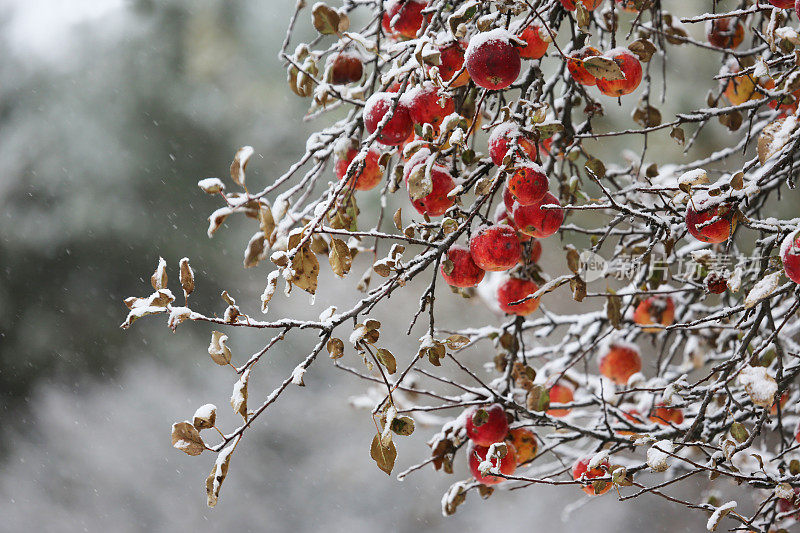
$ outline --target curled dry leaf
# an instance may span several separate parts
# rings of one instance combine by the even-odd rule
[[[378,467],[388,475],[392,472],[397,455],[397,451],[394,442],[390,441],[387,446],[383,445],[380,433],[377,433],[374,437],[371,444],[370,451],[371,458],[375,461]]]
[[[205,450],[205,445],[198,430],[189,421],[185,421],[173,424],[172,429],[172,443],[173,447],[189,455],[194,456],[201,454]]]
[[[292,276],[290,280],[294,285],[311,294],[315,294],[317,286],[317,281],[320,269],[319,262],[315,255],[310,249],[307,244],[297,251],[292,261]]]
[[[641,38],[631,43],[628,47],[637,57],[641,62],[649,62],[656,50],[654,44],[649,40],[645,38]]]
[[[231,456],[242,435],[238,435],[233,442],[223,449],[218,455],[211,472],[206,481],[207,505],[214,508],[218,500],[222,483],[226,477],[229,467]]]
[[[244,146],[237,151],[231,164],[230,169],[230,174],[233,181],[241,187],[245,187],[245,172],[248,161],[255,151],[251,146]]]
[[[341,17],[337,11],[321,2],[317,2],[313,7],[312,12],[312,17],[314,28],[320,33],[324,35],[332,35],[340,32]],[[341,31],[347,30],[346,27]]]
[[[206,178],[198,181],[198,187],[206,193],[209,194],[217,194],[225,190],[225,185],[220,179],[216,178]]]
[[[550,402],[549,391],[543,385],[535,385],[528,391],[527,400],[527,405],[528,409],[537,412],[543,412],[549,408]]]
[[[340,277],[344,277],[350,270],[352,263],[352,258],[350,249],[342,239],[333,238],[330,243],[329,262],[334,273]]]
[[[336,359],[341,358],[344,354],[344,344],[342,340],[338,338],[332,338],[327,341],[326,348],[329,353],[330,359]]]
[[[182,288],[186,297],[194,291],[194,273],[189,263],[189,259],[185,257],[180,260],[180,272],[179,277]]]
[[[469,338],[463,335],[455,334],[448,337],[445,342],[448,348],[455,351],[463,348],[469,344],[470,340]]]
[[[259,207],[259,221],[260,229],[270,244],[274,244],[273,233],[276,227],[276,223],[271,210],[268,206],[261,204]]]
[[[260,298],[261,304],[261,308],[263,313],[267,313],[268,309],[268,305],[276,290],[277,286],[278,279],[280,275],[279,271],[275,270],[268,275],[267,282],[265,289]]]
[[[208,217],[209,223],[209,227],[207,231],[207,234],[210,239],[219,228],[226,219],[234,212],[232,208],[226,206],[220,208],[216,210]]]
[[[396,371],[396,360],[393,354],[389,350],[382,348],[377,350],[376,356],[378,360],[387,370],[388,374],[394,374]]]
[[[213,427],[215,425],[216,417],[216,406],[212,404],[205,404],[196,410],[193,417],[193,426],[198,430],[208,429]]]
[[[151,277],[151,284],[154,290],[166,289],[168,279],[166,271],[166,262],[163,258],[159,257],[158,265],[155,271]]]
[[[256,266],[264,257],[266,250],[266,240],[264,232],[259,231],[254,234],[249,241],[244,254],[243,264],[244,268],[250,268]]]
[[[250,369],[249,368],[243,372],[239,380],[235,383],[230,401],[232,407],[235,413],[240,414],[246,421],[247,419],[248,380],[249,380]]]
[[[613,59],[601,56],[592,56],[583,61],[583,65],[589,73],[593,75],[596,78],[602,78],[611,81],[624,79],[625,76],[620,67]]]
[[[409,436],[414,432],[415,426],[413,419],[407,416],[400,416],[402,417],[397,417],[392,420],[390,425],[391,431],[398,435],[403,436]]]
[[[233,355],[230,350],[226,345],[228,338],[228,336],[221,332],[213,331],[212,334],[212,338],[208,348],[208,352],[214,362],[222,366],[229,364]]]
[[[797,118],[793,115],[788,116],[774,121],[765,127],[759,137],[757,145],[757,149],[759,160],[763,164],[774,155],[780,152],[789,141],[791,136],[797,129]]]
[[[745,308],[751,308],[761,301],[771,296],[780,286],[780,278],[783,273],[779,271],[772,274],[765,276],[755,284],[746,297],[744,303]]]

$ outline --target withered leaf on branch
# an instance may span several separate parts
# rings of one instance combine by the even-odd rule
[[[193,421],[192,423],[195,428],[199,430],[208,429],[215,425],[216,417],[216,406],[212,404],[206,404],[197,409],[193,417]]]
[[[214,331],[212,333],[212,338],[208,348],[208,352],[214,362],[222,366],[229,364],[232,357],[232,353],[226,344],[229,337],[222,332]]]
[[[685,142],[685,134],[684,129],[678,126],[674,126],[670,131],[670,137],[674,139],[679,145],[683,146]]]
[[[235,383],[230,401],[232,407],[235,413],[240,414],[246,421],[247,419],[248,380],[249,381],[250,368],[249,368],[243,372],[239,380]]]
[[[317,287],[317,281],[320,269],[319,261],[307,245],[298,250],[292,261],[292,268],[293,274],[290,281],[302,289],[311,294],[315,294]]]
[[[391,440],[385,448],[382,442],[380,433],[377,433],[372,440],[370,451],[371,458],[375,461],[378,467],[388,475],[392,472],[397,455],[395,444]]]
[[[433,183],[431,177],[426,172],[426,165],[421,164],[414,168],[408,179],[407,184],[409,195],[412,201],[421,199],[431,194],[433,187]]]
[[[260,229],[270,244],[274,244],[274,240],[272,235],[275,229],[276,225],[272,212],[269,206],[262,205],[259,206],[259,221]]]
[[[655,45],[649,40],[645,38],[641,38],[631,43],[628,47],[638,58],[641,62],[649,62],[656,50]]]
[[[580,265],[580,256],[576,248],[572,245],[566,245],[567,252],[566,257],[567,261],[567,265],[570,270],[575,274],[579,273]]]
[[[610,81],[625,79],[625,76],[620,67],[613,59],[601,56],[592,56],[583,61],[583,65],[590,74],[597,78],[603,78]]]
[[[172,429],[172,445],[177,449],[184,452],[189,455],[194,456],[201,454],[205,448],[204,443],[197,428],[187,421],[173,424]]]
[[[226,477],[229,467],[231,455],[242,435],[238,435],[235,440],[219,453],[210,474],[206,480],[207,506],[214,507],[218,500],[222,482]]]
[[[415,424],[412,418],[406,416],[402,416],[392,419],[390,426],[392,431],[397,434],[401,436],[408,436],[412,434],[415,428]]]
[[[620,329],[621,322],[622,318],[621,313],[622,302],[621,297],[613,293],[613,290],[608,290],[611,294],[607,296],[606,309],[607,316],[612,326],[616,329]]]
[[[592,157],[587,160],[585,164],[586,170],[590,172],[595,178],[600,179],[604,177],[606,173],[606,169],[604,163],[600,160]]]
[[[781,151],[788,142],[790,137],[798,127],[797,118],[793,115],[774,121],[765,127],[759,137],[757,145],[757,149],[759,161],[763,164],[774,155]]]
[[[194,290],[194,273],[189,263],[189,259],[185,257],[180,260],[180,274],[179,279],[185,296],[190,295]]]
[[[245,185],[245,170],[250,157],[254,154],[254,149],[250,146],[244,146],[237,151],[231,164],[230,169],[230,174],[233,181],[238,185],[244,187]]]
[[[402,208],[398,208],[396,212],[394,213],[393,218],[393,222],[396,229],[402,231]]]
[[[394,374],[396,371],[396,360],[393,354],[389,350],[382,348],[377,350],[376,356],[378,360],[387,370],[388,374]]]
[[[317,2],[312,9],[313,25],[318,32],[324,35],[330,35],[342,32],[347,30],[349,26],[349,21],[346,22],[342,20],[342,16],[334,9],[321,2]]]
[[[342,239],[333,238],[330,243],[329,262],[333,271],[337,276],[344,277],[350,270],[352,263],[352,258],[350,249]]]
[[[159,257],[158,265],[155,271],[151,277],[151,284],[154,290],[166,289],[168,279],[166,271],[166,262],[163,258]]]
[[[329,339],[326,344],[326,348],[329,353],[330,359],[337,359],[343,356],[344,352],[344,344],[342,340],[334,337]]]
[[[250,268],[258,265],[259,262],[263,259],[266,248],[266,240],[264,232],[259,231],[254,234],[249,241],[245,251],[243,262],[244,268]]]
[[[662,121],[662,115],[658,109],[641,101],[639,105],[633,112],[633,118],[635,122],[646,128],[654,127],[660,125]]]
[[[549,391],[543,385],[535,385],[528,391],[527,400],[527,406],[529,410],[537,412],[543,412],[549,408],[550,402]]]
[[[468,345],[471,339],[463,335],[455,334],[450,336],[446,340],[446,346],[452,350],[458,350]]]

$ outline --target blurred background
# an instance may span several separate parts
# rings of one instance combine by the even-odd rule
[[[368,454],[374,427],[368,412],[352,408],[349,399],[369,386],[322,360],[305,376],[306,389],[292,388],[250,431],[236,452],[217,508],[207,509],[203,484],[213,461],[211,454],[191,458],[170,447],[170,424],[190,417],[197,407],[207,402],[218,404],[220,425],[230,431],[237,422],[227,406],[233,380],[230,372],[211,363],[206,351],[210,328],[186,323],[172,335],[161,318],[139,321],[127,334],[118,328],[126,315],[123,298],[150,294],[149,279],[160,255],[167,260],[174,293],[177,260],[188,255],[198,278],[192,306],[210,313],[225,309],[218,295],[224,287],[253,314],[270,265],[244,271],[241,266],[242,251],[254,227],[240,216],[208,240],[206,216],[220,204],[196,188],[198,178],[225,175],[236,148],[251,143],[258,154],[248,168],[248,182],[264,186],[301,153],[308,133],[325,125],[302,122],[307,103],[290,93],[277,55],[294,0],[0,0],[0,293],[0,531],[238,531],[470,531],[490,527],[507,531],[697,531],[706,518],[676,511],[655,497],[624,505],[611,496],[588,501],[573,487],[499,491],[486,503],[472,492],[453,518],[441,517],[440,498],[452,482],[468,477],[461,457],[453,477],[425,469],[401,483],[377,469]],[[253,402],[267,394],[308,352],[312,339],[302,337],[285,342],[257,370],[251,383]],[[334,283],[323,265],[322,291],[309,312],[305,296],[275,297],[270,316],[315,316],[330,304],[354,301],[350,285]],[[445,324],[477,325],[502,320],[475,300],[467,302],[443,290],[437,302]],[[414,437],[398,440],[397,472],[426,457],[433,427],[419,427]],[[421,327],[405,338],[405,321],[386,340],[400,360],[415,352]],[[258,333],[236,332],[229,341],[236,357],[244,358],[265,341]],[[414,290],[376,318],[411,317],[417,305]],[[545,242],[545,265],[563,271],[559,242]],[[703,102],[703,95],[675,92],[670,109]],[[311,37],[310,13],[303,13],[297,35]],[[635,97],[611,118],[629,116]],[[491,354],[475,353],[474,364],[491,359]],[[359,263],[353,270],[359,275],[368,265]]]

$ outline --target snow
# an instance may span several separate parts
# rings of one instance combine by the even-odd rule
[[[349,338],[349,342],[354,345],[355,345],[363,339],[367,333],[367,328],[363,325],[362,325],[354,329]]]
[[[464,55],[465,59],[465,64],[470,61],[471,56],[475,53],[477,49],[490,42],[503,42],[510,44],[514,34],[503,28],[497,28],[486,32],[478,33],[470,39]]]
[[[684,186],[692,186],[700,184],[708,183],[708,176],[706,171],[702,169],[696,169],[685,172],[678,180],[679,185]]]
[[[303,378],[306,370],[301,364],[296,367],[293,371],[291,380],[292,384],[299,386],[304,386]]]
[[[715,531],[721,519],[730,512],[737,507],[737,502],[733,501],[730,501],[719,507],[715,510],[709,518],[707,522],[706,527],[708,531]]]
[[[187,307],[172,307],[168,320],[168,326],[174,331],[178,325],[187,319],[191,317],[192,313],[191,309]]]
[[[800,247],[796,247],[792,250],[793,245],[800,236],[800,229],[798,229],[788,235],[782,242],[780,249],[780,257],[782,258],[787,257],[790,253],[793,255],[800,255]]]
[[[225,185],[219,178],[215,178],[210,178],[202,179],[198,181],[198,187],[208,194],[215,194],[225,190]]]
[[[231,405],[235,412],[239,413],[242,409],[243,406],[246,406],[247,400],[246,396],[247,384],[250,372],[250,367],[244,371],[239,380],[235,383],[230,401]]]
[[[746,297],[744,303],[745,308],[751,308],[761,301],[769,297],[777,291],[780,286],[780,279],[783,274],[783,271],[778,271],[765,276],[755,284]]]
[[[609,456],[609,450],[602,450],[594,455],[591,459],[588,464],[588,469],[595,469],[599,467]]]
[[[739,384],[743,386],[753,402],[761,407],[768,408],[773,404],[774,398],[778,388],[775,380],[769,373],[768,369],[764,367],[756,367],[748,366],[742,369],[738,377]]]
[[[195,413],[193,418],[198,418],[204,420],[209,420],[215,415],[217,407],[213,404],[205,404],[197,409]]]
[[[654,472],[662,472],[668,469],[668,461],[670,454],[674,452],[674,445],[670,440],[664,440],[656,442],[653,446],[647,450],[647,464]]]

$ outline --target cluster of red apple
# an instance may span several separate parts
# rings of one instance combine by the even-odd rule
[[[510,428],[509,423],[510,418],[500,404],[495,403],[485,407],[473,406],[462,413],[466,434],[469,439],[467,450],[468,467],[474,479],[485,485],[492,485],[504,482],[507,476],[512,476],[518,467],[531,461],[536,457],[538,450],[538,438],[535,433],[524,427]],[[609,475],[610,465],[608,459],[603,459],[592,465],[592,456],[585,456],[577,459],[572,466],[573,479],[581,483],[583,491],[592,496],[603,494],[611,488],[611,483],[602,486],[587,483],[591,480]],[[682,410],[658,405],[654,408],[648,420],[662,425],[681,424],[683,420]],[[625,418],[636,424],[643,423],[637,410],[631,410],[625,414]],[[547,412],[553,416],[563,416],[570,410],[566,409],[552,409]],[[497,450],[490,454],[493,444],[504,443],[503,454]],[[565,389],[570,391],[569,399],[564,402],[572,401],[571,389]],[[619,434],[632,433],[620,430]]]

